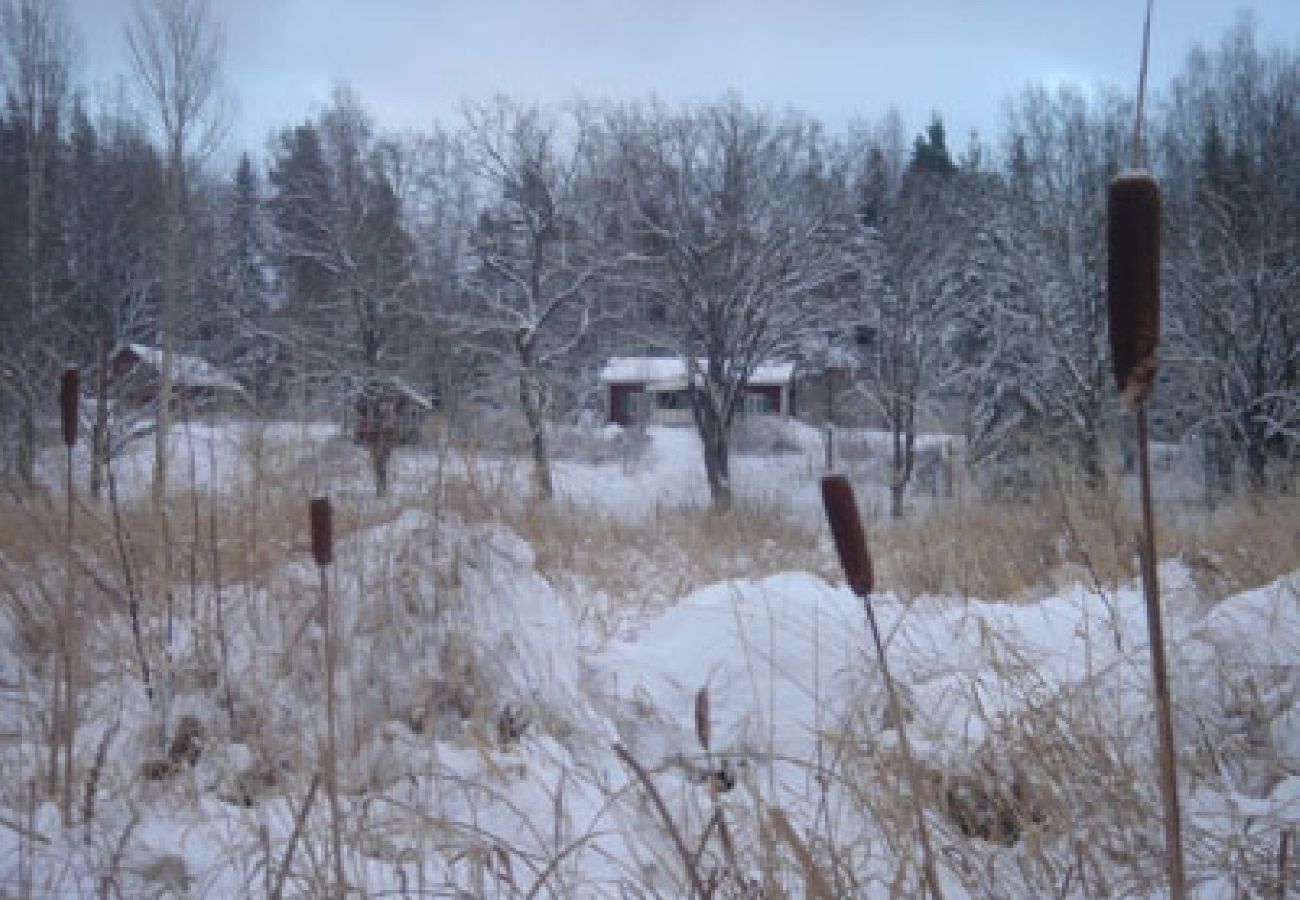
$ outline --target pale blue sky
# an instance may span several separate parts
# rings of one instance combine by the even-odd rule
[[[731,87],[755,104],[803,109],[837,130],[856,117],[874,121],[895,104],[911,133],[923,127],[934,109],[943,114],[956,149],[973,127],[989,138],[1000,129],[1002,102],[1032,81],[1131,86],[1135,81],[1145,0],[632,0],[213,0],[213,9],[227,31],[226,83],[237,107],[229,144],[259,151],[271,130],[313,115],[340,81],[350,83],[383,127],[422,128],[435,118],[455,124],[462,99],[484,99],[498,92],[553,103],[574,97],[621,99],[654,95],[671,102],[715,98]],[[1215,45],[1244,9],[1254,12],[1260,44],[1300,45],[1300,0],[1156,0],[1154,21],[1152,84],[1165,85],[1195,44]],[[127,71],[121,34],[133,0],[66,0],[82,38],[83,79],[102,82]]]

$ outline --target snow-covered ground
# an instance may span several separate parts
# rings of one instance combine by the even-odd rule
[[[416,502],[440,472],[483,466],[483,477],[528,482],[526,464],[402,452],[392,500],[368,501],[363,457],[326,426],[194,427],[175,436],[177,491],[195,483],[217,493],[247,489],[250,446],[282,460],[286,490],[329,493],[376,506],[367,526],[339,541],[327,584],[339,635],[340,783],[345,871],[356,896],[690,897],[689,870],[721,884],[719,896],[816,896],[810,864],[838,897],[916,896],[915,845],[893,723],[858,597],[802,570],[706,585],[610,640],[581,615],[589,598],[566,594],[539,573],[531,546],[515,532]],[[45,766],[39,731],[47,661],[24,656],[14,597],[41,603],[41,584],[10,585],[0,621],[0,767],[0,891],[35,896],[268,896],[283,873],[285,896],[328,896],[330,809],[318,791],[288,869],[283,867],[313,774],[322,771],[324,632],[317,572],[302,550],[251,583],[176,587],[183,600],[169,643],[158,610],[144,621],[159,696],[145,697],[126,611],[109,605],[88,630],[75,820],[94,796],[92,827],[63,828],[57,808],[23,787]],[[1145,617],[1138,585],[1100,592],[1078,584],[1033,604],[927,596],[908,604],[887,593],[873,598],[894,676],[903,687],[946,897],[1162,896]],[[1269,892],[1280,836],[1300,822],[1300,573],[1222,601],[1207,596],[1180,562],[1161,566],[1177,715],[1188,857],[1198,897],[1235,897]],[[644,453],[601,463],[558,462],[555,482],[571,512],[646,518],[707,504],[707,490],[692,433],[655,430]],[[732,476],[741,499],[817,519],[821,448],[815,432],[799,431],[791,453],[737,456]],[[162,757],[184,716],[194,717],[204,734],[198,762],[158,781],[144,777],[141,767]],[[147,491],[150,445],[119,466],[124,491]],[[886,503],[869,456],[854,468],[867,507]],[[697,692],[708,691],[709,746],[697,737]],[[979,816],[1015,812],[1009,827],[982,828]],[[636,759],[657,797],[625,762]],[[735,786],[714,794],[709,773]],[[45,587],[59,588],[57,559]]]

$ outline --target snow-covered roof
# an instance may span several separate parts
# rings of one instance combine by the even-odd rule
[[[640,383],[659,386],[666,383],[677,384],[684,388],[686,381],[686,369],[683,359],[672,357],[612,357],[601,370],[599,378],[604,383]],[[794,363],[768,363],[757,366],[747,381],[749,385],[769,384],[787,384],[792,378]],[[701,369],[705,366],[704,360],[700,360]]]
[[[402,378],[395,376],[384,376],[371,381],[371,384],[387,386],[401,394],[426,412],[434,410],[435,406],[432,400]]]
[[[175,383],[183,386],[220,388],[243,393],[243,387],[229,375],[202,359],[174,352],[172,363],[173,367],[172,376]],[[128,343],[119,348],[131,351],[138,358],[158,371],[162,369],[163,350],[136,343]]]

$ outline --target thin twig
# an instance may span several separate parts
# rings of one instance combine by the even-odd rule
[[[777,807],[768,807],[768,816],[776,835],[790,847],[804,872],[805,880],[805,897],[814,900],[834,900],[836,895],[817,865],[808,847],[794,829],[784,811]]]
[[[912,804],[922,851],[924,876],[934,900],[943,900],[944,896],[938,879],[920,792],[921,782],[911,749],[901,703],[898,697],[895,683],[891,675],[870,596],[864,596],[863,601],[883,678],[885,682],[891,716],[897,729],[900,750],[909,781]]]
[[[128,606],[133,638],[147,700],[152,704],[154,697],[149,664],[144,644],[140,616],[140,599],[135,580],[132,548],[128,544],[128,537],[125,531],[118,497],[117,486],[110,455],[105,461],[105,471],[109,492],[109,498],[113,521],[114,540],[119,554],[128,600]]]
[[[613,751],[635,775],[644,787],[653,804],[664,822],[667,829],[683,862],[695,896],[705,899],[709,893],[700,879],[698,872],[692,863],[692,856],[659,793],[645,770],[621,744],[614,744]]]
[[[91,843],[96,795],[99,781],[106,762],[108,748],[120,725],[120,719],[104,732],[98,747],[92,767],[87,777],[83,802],[83,816],[84,842],[88,847]]]
[[[282,897],[285,884],[297,843],[303,831],[305,823],[316,794],[320,780],[320,772],[315,772],[312,776],[304,801],[295,820],[294,828],[287,846],[284,860],[282,864],[273,889],[270,894],[269,900],[278,900]]]

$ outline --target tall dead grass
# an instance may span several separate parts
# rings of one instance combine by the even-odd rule
[[[822,523],[808,522],[779,504],[741,504],[725,515],[705,510],[673,510],[641,521],[555,504],[511,503],[505,483],[457,479],[447,492],[445,506],[472,521],[502,521],[528,540],[536,552],[538,568],[558,586],[600,591],[630,607],[643,609],[671,602],[697,588],[728,579],[754,579],[788,570],[806,570],[834,581],[840,572]],[[980,501],[932,507],[925,515],[899,521],[880,521],[869,527],[881,588],[907,598],[933,593],[987,599],[1034,600],[1075,582],[1110,591],[1138,575],[1138,521],[1128,501],[1115,488],[1097,489],[1077,484],[1051,487],[1019,502]],[[1160,535],[1159,559],[1181,558],[1214,599],[1270,582],[1300,565],[1300,496],[1275,496],[1267,499],[1244,497],[1211,513],[1189,507],[1170,510]]]
[[[925,517],[884,526],[872,534],[882,586],[905,596],[940,593],[989,599],[1035,599],[1073,582],[1109,590],[1138,576],[1137,519],[1115,490],[1047,489],[1032,499],[1016,503],[981,503],[935,511]],[[1300,566],[1300,498],[1279,496],[1266,502],[1244,498],[1211,514],[1188,509],[1167,517],[1159,536],[1159,559],[1181,558],[1216,598],[1270,582]]]
[[[1137,893],[1158,883],[1159,865],[1152,855],[1156,801],[1135,776],[1134,762],[1096,723],[1102,712],[1053,703],[1029,705],[1017,721],[998,723],[997,739],[974,751],[970,770],[929,773],[928,805],[949,870],[977,896]],[[822,523],[803,521],[787,507],[739,504],[730,514],[672,510],[638,522],[519,498],[509,468],[470,462],[385,502],[341,499],[334,524],[339,540],[417,505],[450,520],[505,523],[529,542],[541,573],[571,598],[602,594],[608,602],[588,612],[609,634],[707,584],[801,569],[836,580],[838,565]],[[1118,492],[1059,485],[1023,503],[956,503],[911,520],[875,524],[871,533],[880,588],[906,598],[937,592],[975,597],[1030,599],[1077,580],[1109,589],[1136,576],[1136,520],[1128,500]],[[248,446],[242,478],[217,492],[176,490],[168,501],[177,573],[205,588],[219,581],[232,594],[242,584],[261,582],[287,563],[309,559],[302,503],[332,471],[344,474],[357,457],[308,466],[285,448]],[[863,858],[903,858],[908,819],[880,786],[894,783],[897,762],[870,736],[882,728],[874,711],[827,737],[835,768],[807,761],[810,785],[835,780],[874,820],[896,829],[868,843],[829,831],[793,808],[773,818],[773,807],[727,801],[743,870],[785,869],[774,881],[796,886],[819,878],[850,895],[889,890],[889,885],[856,881]],[[1300,498],[1245,498],[1215,511],[1171,510],[1161,534],[1161,558],[1182,557],[1210,597],[1262,584],[1300,566]],[[124,604],[129,571],[155,631],[149,652],[156,653],[163,597],[146,589],[158,582],[153,549],[163,538],[146,495],[112,508],[83,501],[78,505],[76,558],[92,618]],[[24,610],[33,654],[52,653],[57,638],[47,628],[59,592],[39,589],[41,571],[62,561],[63,497],[27,498],[0,494],[0,607]],[[1226,864],[1241,867],[1242,884],[1265,889],[1277,841],[1276,829],[1241,834],[1239,858],[1223,858],[1223,841],[1193,832],[1189,850],[1201,873]],[[396,594],[372,597],[366,627],[394,627],[385,610],[416,603]],[[1029,837],[1014,855],[998,840],[971,840],[983,822]],[[1007,671],[1005,690],[1034,694],[1031,676]],[[286,597],[292,624],[307,620],[309,600]],[[1082,809],[1091,817],[1083,829],[1064,828]],[[792,840],[770,824],[788,815]],[[17,785],[7,800],[12,809],[26,802]],[[489,699],[483,705],[483,723],[498,709]],[[351,760],[365,735],[347,741]],[[448,683],[464,669],[447,664]],[[294,854],[283,846],[276,855],[287,862]],[[243,696],[247,712],[260,698]],[[536,869],[549,873],[548,861],[537,859]]]

